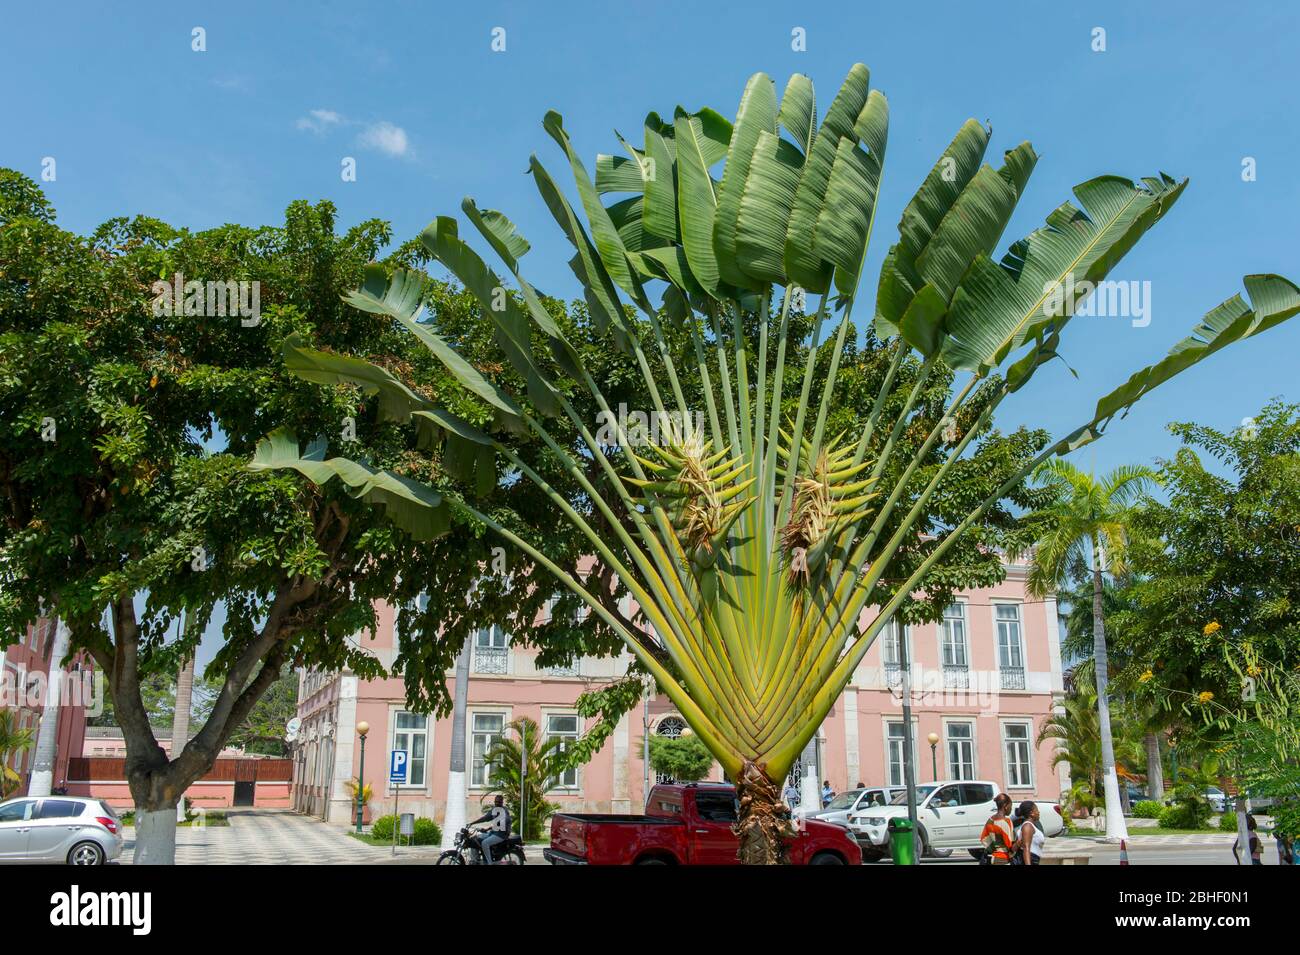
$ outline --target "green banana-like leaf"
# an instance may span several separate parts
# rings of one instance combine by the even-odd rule
[[[500,279],[458,235],[458,228],[454,219],[440,216],[421,233],[421,241],[430,252],[458,278],[467,291],[474,295],[495,327],[495,339],[512,365],[525,379],[530,400],[541,413],[552,417],[560,413],[560,403],[554,388],[538,367],[532,351],[529,321]],[[506,253],[507,261],[514,262],[513,257]]]
[[[1093,421],[1086,428],[1101,425],[1127,409],[1151,390],[1230,344],[1244,340],[1269,329],[1300,312],[1300,288],[1284,277],[1274,274],[1247,275],[1243,280],[1250,305],[1238,293],[1210,311],[1193,330],[1192,334],[1177,343],[1162,360],[1135,373],[1122,385],[1098,401]]]
[[[815,138],[817,123],[814,83],[804,74],[793,74],[789,80],[782,97],[779,115],[780,124],[793,138],[806,157]]]
[[[885,97],[877,91],[871,91],[854,125],[854,136],[869,144],[866,150],[845,136],[839,141],[814,235],[814,251],[819,258],[835,266],[835,286],[840,295],[849,298],[855,294],[862,263],[874,219],[876,200],[882,174],[888,127],[888,106]]]
[[[929,173],[916,193],[905,208],[899,223],[899,242],[890,249],[882,269],[877,295],[875,323],[878,335],[887,338],[898,334],[901,320],[924,281],[920,276],[915,264],[944,217],[978,170],[988,142],[989,131],[973,119],[966,121]]]
[[[363,311],[387,315],[402,324],[425,345],[461,385],[493,407],[501,418],[515,427],[522,426],[522,409],[516,402],[475,368],[418,319],[424,308],[421,298],[424,278],[417,273],[400,270],[395,271],[390,284],[383,266],[372,263],[364,269],[365,279],[362,288],[345,296],[345,301]]]
[[[352,496],[383,508],[387,516],[397,525],[418,540],[430,540],[445,534],[451,525],[447,506],[439,492],[420,482],[346,458],[324,458],[324,442],[315,442],[304,455],[299,453],[298,439],[290,429],[281,428],[272,432],[258,444],[249,466],[253,471],[293,469],[317,485],[323,486],[336,477],[342,482]]]
[[[806,159],[790,216],[784,249],[785,269],[788,279],[809,292],[821,294],[828,290],[833,267],[816,254],[815,235],[841,138],[856,142],[855,123],[867,101],[869,86],[869,72],[863,64],[854,64],[827,112]]]
[[[721,279],[735,287],[757,286],[761,288],[763,283],[755,283],[737,262],[737,234],[741,203],[753,155],[761,134],[775,135],[777,126],[777,103],[774,83],[767,74],[759,73],[751,77],[744,92],[734,124],[724,174],[717,193],[717,207],[713,225],[713,247]]]
[[[1077,285],[1100,282],[1145,232],[1161,219],[1181,194],[1186,185],[1166,177],[1144,180],[1140,186],[1120,177],[1104,176],[1081,184],[1074,189],[1082,210],[1067,201],[1048,217],[1047,224],[1013,246],[999,265],[984,255],[978,256],[959,285],[945,322],[944,360],[954,367],[983,371],[1000,364],[1009,353],[1050,325],[1063,326],[1082,295],[1062,303],[1063,315],[1052,315],[1046,306],[1054,291],[1071,280]]]
[[[658,115],[651,113],[645,124],[645,158],[643,171],[645,204],[643,212],[644,229],[650,234],[673,244],[681,239],[678,226],[675,180],[675,144],[673,126],[663,124]]]
[[[720,271],[713,243],[714,225],[717,213],[717,187],[709,172],[708,140],[701,134],[699,126],[685,112],[679,112],[675,120],[675,140],[677,148],[677,189],[678,211],[684,253],[696,282],[710,295],[719,297]]]
[[[764,131],[759,134],[739,210],[736,241],[736,257],[739,268],[752,280],[781,285],[786,283],[784,245],[790,215],[801,174],[804,158],[792,144],[770,132]]]
[[[359,386],[365,394],[379,397],[380,419],[405,423],[415,411],[432,411],[434,404],[420,396],[385,369],[366,360],[322,351],[306,346],[298,334],[294,333],[286,339],[282,348],[286,368],[298,377],[320,384],[336,385],[345,383]]]

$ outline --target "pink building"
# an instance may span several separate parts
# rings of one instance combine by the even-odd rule
[[[31,729],[34,737],[38,731],[45,703],[56,624],[54,619],[42,618],[27,627],[17,641],[4,649],[0,658],[0,706],[14,712],[14,729]],[[93,665],[87,656],[78,655],[64,670],[64,679],[60,689],[53,782],[54,787],[69,786],[69,761],[81,753],[86,723],[86,703],[93,702]],[[22,784],[12,795],[24,794],[30,778],[35,752],[34,744],[29,750],[10,754],[7,764],[22,777]]]
[[[1038,730],[1063,693],[1056,603],[1026,597],[1023,567],[1010,567],[1002,585],[962,594],[940,625],[908,627],[916,779],[975,778],[994,780],[1017,801],[1032,795],[1055,800],[1069,786],[1065,774],[1051,768],[1052,745],[1035,746]],[[435,719],[407,711],[401,679],[359,680],[350,673],[302,672],[298,713],[302,723],[294,753],[293,807],[339,824],[349,823],[354,811],[344,784],[358,773],[357,723],[369,723],[364,777],[375,795],[370,807],[375,815],[392,811],[395,792],[386,779],[389,749],[406,749],[411,755],[411,779],[401,790],[399,810],[443,819],[452,731],[451,718]],[[575,737],[587,727],[573,708],[579,693],[621,677],[632,658],[582,659],[569,671],[538,670],[533,651],[512,646],[509,635],[493,628],[475,634],[468,697],[466,763],[469,818],[476,816],[487,789],[484,754],[515,717],[533,718],[546,735]],[[857,784],[902,784],[903,734],[899,635],[887,630],[869,651],[804,756],[818,761],[818,775],[839,791]],[[660,696],[628,714],[593,760],[558,782],[547,798],[572,811],[633,812],[643,807],[647,774],[642,755],[646,732],[675,735],[686,725],[669,701]],[[393,608],[380,604],[378,630],[361,644],[388,668],[395,657]],[[932,754],[928,736],[938,734]]]

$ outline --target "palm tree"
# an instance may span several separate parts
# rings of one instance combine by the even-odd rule
[[[1133,505],[1139,497],[1159,481],[1155,471],[1142,466],[1121,466],[1100,480],[1060,457],[1044,463],[1034,474],[1040,483],[1056,493],[1051,505],[1033,514],[1032,520],[1043,528],[1032,556],[1026,585],[1031,594],[1042,598],[1065,585],[1071,563],[1087,562],[1092,580],[1093,659],[1108,840],[1116,841],[1127,836],[1118,781],[1108,693],[1109,676],[1104,614],[1104,577],[1123,572]]]
[[[526,717],[512,721],[508,726],[515,736],[506,735],[497,739],[487,752],[486,759],[490,767],[488,795],[502,794],[525,839],[534,840],[541,837],[544,824],[560,808],[545,798],[546,793],[555,783],[564,767],[562,763],[564,739],[560,737],[543,739],[536,722]],[[526,796],[527,820],[521,819],[520,791]],[[526,752],[526,761],[522,760],[521,745]]]
[[[30,728],[17,729],[13,710],[6,708],[0,708],[0,798],[4,798],[22,784],[22,777],[8,764],[14,755],[32,747],[35,740],[34,731]]]
[[[858,63],[818,123],[812,82],[795,74],[782,94],[764,73],[750,78],[733,124],[712,108],[647,116],[642,147],[621,141],[627,156],[599,156],[594,182],[555,111],[542,124],[568,161],[586,222],[536,156],[528,166],[544,202],[577,252],[569,263],[583,287],[583,321],[562,327],[520,270],[530,246],[507,216],[466,199],[461,211],[515,282],[515,293],[461,236],[457,220],[440,216],[420,236],[424,247],[477,297],[507,365],[476,368],[422,318],[428,278],[418,272],[375,264],[349,303],[416,336],[478,405],[474,424],[370,362],[285,342],[286,365],[313,383],[359,386],[377,398],[381,418],[411,423],[483,495],[504,479],[530,481],[586,540],[605,572],[580,578],[563,570],[528,531],[505,522],[474,495],[329,455],[321,440],[301,454],[296,435],[282,428],[260,443],[253,468],[293,468],[318,483],[338,478],[419,538],[443,534],[453,513],[479,521],[574,593],[632,652],[738,786],[740,857],[745,862],[778,863],[788,831],[778,787],[876,638],[951,550],[1042,462],[1097,439],[1112,419],[1161,383],[1228,344],[1271,327],[1300,310],[1300,289],[1276,275],[1245,278],[1254,309],[1240,295],[1220,306],[1165,359],[1134,374],[1063,438],[1004,465],[986,488],[959,464],[977,437],[988,437],[995,408],[1055,357],[1076,305],[1174,204],[1187,184],[1162,175],[1136,182],[1108,175],[1080,184],[1043,226],[992,258],[1038,157],[1027,142],[1007,152],[999,168],[983,164],[990,133],[973,119],[962,126],[903,213],[897,242],[885,258],[872,322],[881,369],[852,415],[837,406],[841,360],[859,338],[852,319],[884,165],[888,104]],[[623,424],[571,336],[597,335],[638,369],[660,428],[657,441]],[[645,632],[626,625],[606,607],[608,573],[628,590],[650,625]],[[520,455],[520,434],[551,452],[536,468]],[[602,442],[582,410],[590,402],[613,433]]]

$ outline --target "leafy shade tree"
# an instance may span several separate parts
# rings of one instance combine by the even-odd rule
[[[658,773],[683,783],[699,781],[707,777],[714,763],[713,755],[697,736],[689,732],[683,732],[679,737],[670,737],[655,735],[649,736],[650,766]]]
[[[244,721],[229,735],[229,745],[240,748],[250,753],[273,756],[286,756],[285,729],[287,724],[296,714],[298,698],[298,676],[294,671],[286,667],[278,678],[252,708]]]
[[[1274,400],[1241,426],[1229,432],[1186,422],[1169,426],[1183,446],[1159,471],[1166,499],[1148,502],[1138,514],[1139,539],[1130,556],[1137,576],[1131,590],[1131,608],[1123,614],[1131,662],[1120,675],[1121,682],[1146,691],[1148,698],[1182,720],[1178,749],[1215,751],[1226,769],[1242,775],[1253,765],[1274,766],[1286,761],[1268,746],[1287,746],[1300,724],[1293,675],[1300,662],[1300,406]]]
[[[321,387],[285,370],[285,339],[362,354],[403,374],[420,393],[473,419],[481,413],[472,395],[403,329],[346,305],[341,297],[391,238],[387,224],[373,219],[337,235],[332,205],[291,204],[282,225],[251,229],[232,225],[194,234],[148,218],[113,219],[85,238],[59,229],[49,205],[31,181],[7,170],[0,178],[0,634],[10,638],[45,610],[69,623],[72,652],[88,651],[105,678],[114,716],[126,739],[126,771],[138,820],[136,862],[173,862],[175,803],[191,782],[202,776],[288,666],[347,667],[364,679],[386,671],[365,645],[380,600],[395,605],[411,705],[427,712],[449,708],[445,671],[471,628],[504,619],[518,601],[490,587],[471,604],[464,597],[493,554],[479,522],[438,504],[444,487],[475,500],[475,458],[449,458],[385,417],[360,388]],[[364,460],[374,494],[399,496],[417,484],[430,512],[403,530],[337,484],[324,488],[292,473],[250,470],[256,442],[286,422],[332,439],[343,452]],[[175,677],[214,615],[222,614],[221,644],[205,673],[218,690],[188,743],[169,758],[151,729]],[[542,492],[520,483],[500,490],[490,506],[494,519],[519,530],[545,528],[547,550],[563,562],[582,548]],[[443,282],[429,282],[425,300],[466,355],[479,359],[493,340],[478,321],[472,297]],[[428,259],[418,246],[395,250],[394,262],[416,269]],[[581,630],[552,652],[568,653],[585,638]],[[540,442],[517,453],[538,465]]]
[[[983,164],[990,132],[973,120],[964,124],[908,204],[881,273],[867,347],[881,371],[845,402],[838,385],[859,335],[852,319],[885,156],[889,107],[856,64],[818,124],[811,81],[795,74],[781,94],[763,73],[748,82],[734,124],[713,109],[648,115],[640,147],[624,141],[625,156],[597,156],[594,179],[574,150],[559,113],[548,113],[542,125],[562,151],[576,183],[581,216],[536,156],[528,167],[548,208],[577,252],[571,261],[592,321],[577,339],[558,326],[520,270],[529,245],[506,216],[466,199],[461,211],[518,287],[515,296],[463,237],[456,219],[440,216],[421,236],[426,248],[481,301],[507,365],[524,380],[522,390],[466,359],[440,330],[421,321],[421,277],[376,266],[349,301],[406,329],[489,409],[474,423],[419,396],[395,370],[289,343],[291,366],[313,379],[365,384],[394,419],[437,425],[471,450],[508,466],[512,482],[540,487],[587,540],[598,569],[576,575],[477,502],[461,504],[588,606],[636,655],[740,789],[740,858],[749,863],[777,863],[789,833],[778,787],[880,631],[896,617],[938,615],[963,564],[998,570],[995,551],[1022,549],[1014,520],[996,520],[1038,464],[1097,439],[1111,420],[1158,385],[1230,343],[1266,330],[1300,310],[1300,289],[1276,275],[1246,278],[1251,305],[1238,295],[1217,307],[1165,359],[1132,375],[1060,440],[1011,443],[981,460],[969,452],[988,447],[995,410],[1056,356],[1076,306],[1181,196],[1186,182],[1104,176],[1081,184],[1041,227],[992,258],[1038,158],[1027,142],[1007,151],[999,168]],[[585,365],[581,344],[590,335],[634,359],[659,426],[657,440],[646,440],[641,421],[620,422],[606,381]],[[263,463],[326,477],[284,434],[269,441]],[[645,629],[628,627],[607,609],[612,578],[624,584],[645,617]],[[542,440],[553,453],[543,470],[520,459],[519,440]],[[341,464],[330,472],[369,495],[373,479]],[[591,400],[603,412],[607,433],[593,433],[581,410]],[[420,492],[403,493],[405,520],[429,509]],[[799,321],[808,295],[817,296],[810,322]]]
[[[0,798],[4,798],[22,784],[22,777],[10,764],[16,756],[31,748],[35,742],[35,734],[32,728],[18,728],[14,710],[7,708],[0,708]]]
[[[1117,775],[1109,696],[1109,668],[1104,619],[1104,577],[1123,573],[1134,504],[1156,481],[1156,474],[1146,467],[1122,466],[1100,479],[1059,458],[1043,463],[1035,475],[1055,496],[1051,504],[1031,517],[1041,532],[1032,553],[1026,588],[1035,596],[1044,597],[1066,583],[1070,566],[1087,563],[1092,583],[1093,666],[1108,840],[1116,841],[1127,836]]]
[[[547,800],[546,795],[569,764],[564,758],[564,739],[557,737],[544,739],[536,722],[528,718],[513,720],[507,728],[511,732],[497,739],[485,754],[490,767],[488,796],[501,794],[526,841],[540,839],[546,822],[559,809],[558,805]],[[520,800],[526,796],[526,821]]]

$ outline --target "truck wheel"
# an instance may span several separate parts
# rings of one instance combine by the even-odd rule
[[[844,859],[837,854],[832,852],[824,851],[816,854],[810,861],[809,865],[845,865]]]
[[[947,858],[951,856],[954,851],[950,848],[941,849],[939,848],[932,848],[928,851],[930,856],[936,858]]]

